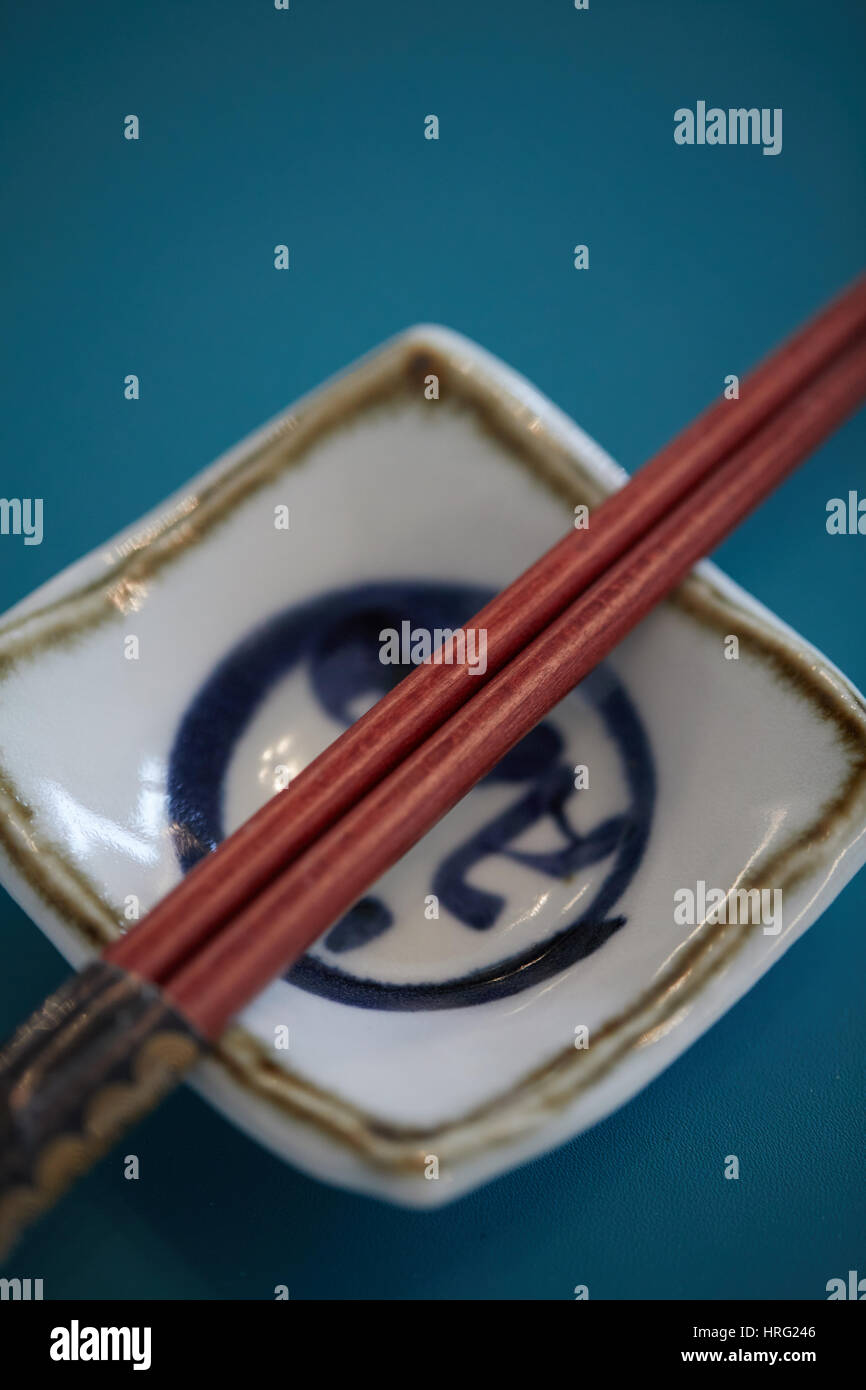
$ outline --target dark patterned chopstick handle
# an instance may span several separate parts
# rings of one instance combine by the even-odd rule
[[[146,1114],[177,1082],[202,1053],[205,1045],[188,1023],[168,1004],[157,986],[99,960],[65,982],[16,1032],[0,1050],[0,1259],[5,1257],[21,1230],[53,1203],[75,1178],[92,1165],[124,1131]]]

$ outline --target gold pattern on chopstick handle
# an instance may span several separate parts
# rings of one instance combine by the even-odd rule
[[[6,1255],[23,1228],[56,1200],[79,1174],[93,1164],[123,1131],[142,1117],[171,1089],[203,1052],[203,1043],[187,1022],[168,1004],[157,987],[100,960],[64,983],[17,1031],[0,1052],[0,1259]]]

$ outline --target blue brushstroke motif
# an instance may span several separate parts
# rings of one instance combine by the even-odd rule
[[[629,803],[583,835],[572,828],[566,811],[574,790],[574,776],[554,714],[533,730],[500,761],[484,782],[512,784],[522,789],[516,800],[461,842],[435,866],[429,888],[443,908],[472,932],[487,932],[496,925],[508,903],[505,895],[474,887],[470,875],[480,863],[501,858],[563,881],[588,865],[613,860],[594,896],[576,919],[543,942],[463,976],[443,981],[397,984],[358,976],[317,955],[307,955],[286,974],[291,983],[330,1000],[373,1009],[416,1010],[464,1007],[507,997],[549,978],[598,950],[627,920],[613,911],[641,862],[650,831],[657,781],[647,735],[634,705],[619,679],[603,665],[581,683],[581,697],[591,703],[620,756]],[[410,668],[380,662],[380,632],[408,619],[414,629],[454,628],[468,621],[492,596],[475,586],[407,581],[361,585],[328,593],[269,618],[232,649],[203,684],[183,716],[172,748],[169,771],[169,812],[179,860],[185,873],[223,840],[223,793],[226,777],[239,738],[274,685],[295,669],[305,669],[319,707],[340,725],[351,725],[358,711],[393,687]],[[361,898],[323,940],[330,956],[348,957],[394,927],[394,913],[378,896]],[[513,849],[514,841],[547,818],[555,825],[561,847],[533,853]]]

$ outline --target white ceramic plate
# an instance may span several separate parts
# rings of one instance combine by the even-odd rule
[[[866,818],[866,712],[862,698],[831,664],[707,563],[410,854],[286,981],[276,981],[245,1012],[193,1084],[254,1137],[321,1178],[411,1205],[435,1205],[572,1136],[630,1098],[735,1002],[819,914],[863,861]],[[79,964],[168,891],[188,861],[232,829],[354,719],[395,672],[378,661],[379,631],[407,619],[415,626],[455,626],[562,534],[578,502],[595,502],[625,479],[608,457],[527,383],[466,340],[443,329],[419,327],[386,345],[231,452],[157,511],[29,597],[0,622],[0,838],[3,882],[70,960]],[[700,887],[782,893],[782,915],[721,923],[701,909]],[[687,888],[696,894],[694,921],[681,920]],[[574,789],[575,766],[588,768],[589,788]]]

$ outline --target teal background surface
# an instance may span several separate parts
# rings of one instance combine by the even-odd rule
[[[1,71],[3,168],[0,495],[45,498],[45,541],[39,548],[0,536],[0,611],[149,508],[256,425],[391,333],[422,319],[464,331],[527,375],[631,470],[862,266],[866,209],[864,184],[866,11],[858,0],[595,1],[582,13],[569,0],[406,3],[296,0],[282,13],[268,0],[150,0],[147,6],[48,3],[3,6]],[[411,1214],[324,1187],[260,1151],[190,1093],[177,1094],[135,1137],[143,1178],[127,1183],[118,1155],[106,1160],[25,1242],[3,1273],[43,1278],[46,1298],[270,1298],[281,1283],[297,1298],[569,1298],[585,1282],[592,1298],[824,1298],[827,1279],[866,1268],[863,1093],[866,873],[745,999],[649,1089],[590,1133],[438,1214]],[[716,553],[719,563],[866,688],[866,537],[828,537],[826,500],[865,486],[866,416],[846,427]],[[5,1034],[65,973],[59,957],[6,895],[0,895],[0,1028]],[[677,148],[673,110],[696,103],[784,108],[784,151],[774,159],[753,148]],[[291,272],[274,272],[273,245],[291,246]],[[590,271],[572,269],[572,246],[590,245]],[[126,373],[140,374],[141,401],[123,401]],[[141,117],[140,142],[122,139],[125,114]],[[727,1153],[740,1155],[741,1180],[722,1180]],[[440,116],[439,143],[423,140],[426,114]]]

